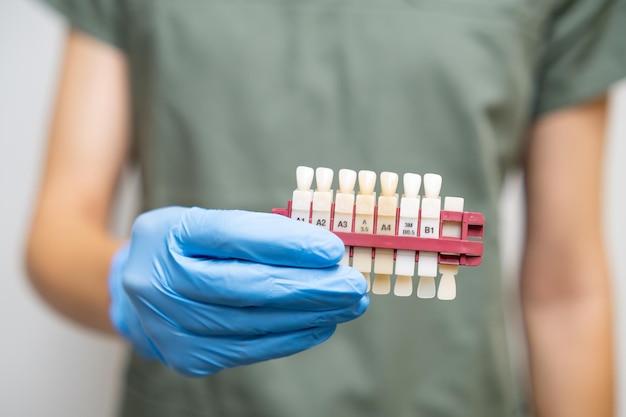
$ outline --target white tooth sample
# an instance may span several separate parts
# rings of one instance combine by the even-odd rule
[[[456,283],[455,276],[458,272],[458,266],[454,265],[443,265],[443,264],[438,267],[442,276],[441,276],[437,295],[440,300],[453,300],[456,296]],[[461,222],[445,221],[442,225],[441,236],[460,239],[462,231],[462,226]],[[444,202],[444,210],[452,212],[463,212],[464,208],[464,199],[459,197],[445,197]]]
[[[354,188],[356,184],[357,175],[356,171],[348,169],[340,169],[339,174],[339,189],[342,194],[354,194]]]
[[[434,298],[436,294],[436,290],[435,277],[425,276],[420,276],[419,281],[417,292],[417,297],[424,299]]]
[[[391,285],[391,278],[389,274],[375,274],[371,290],[373,294],[385,295],[390,293]]]
[[[411,296],[413,289],[412,276],[400,275],[396,275],[396,278],[394,288],[394,295],[402,297],[406,297]]]
[[[396,193],[398,182],[398,174],[390,172],[382,172],[380,176],[381,194],[378,199],[378,206],[376,226],[376,234],[381,235],[396,235],[396,215],[398,204],[398,196]],[[391,276],[394,266],[394,249],[381,248],[374,251],[374,281],[372,285],[372,292],[375,294],[388,294],[391,290]]]
[[[421,175],[414,173],[405,173],[403,176],[403,186],[404,192],[403,197],[414,198],[418,198],[421,185]]]
[[[418,273],[417,271],[419,277],[436,277],[438,269],[438,253],[434,252],[420,251],[418,259]]]
[[[360,170],[358,173],[359,190],[359,194],[364,195],[375,195],[374,191],[376,183],[376,173],[372,171],[366,170]]]
[[[314,176],[314,172],[313,168],[302,166],[296,168],[296,177],[297,189],[293,192],[291,212],[291,218],[300,221],[309,222],[311,211],[311,206],[313,195],[313,191],[311,188]]]
[[[441,264],[439,268],[442,275],[440,281],[437,297],[441,300],[454,300],[456,297],[456,283],[455,276],[458,272],[458,266],[454,265],[449,265]]]
[[[334,173],[332,169],[320,167],[315,170],[315,176],[317,188],[313,194],[312,213],[312,224],[322,227],[328,230],[330,229],[331,211],[333,196],[333,190],[331,189]]]
[[[396,195],[396,191],[398,184],[399,177],[397,173],[389,172],[382,172],[380,176],[381,196],[386,197],[392,197]]]
[[[354,233],[372,234],[374,231],[374,212],[376,201],[376,194],[374,191],[376,180],[376,172],[366,170],[362,170],[358,172],[359,192],[356,197]],[[370,287],[369,276],[371,272],[372,260],[372,248],[368,247],[354,247],[352,267],[362,272],[368,283],[368,291]]]
[[[336,194],[335,201],[334,212],[333,231],[340,232],[352,232],[355,196],[354,195],[354,189],[356,182],[357,175],[356,171],[348,169],[340,169],[339,174],[339,189]],[[349,265],[350,257],[350,248],[346,246],[344,256],[340,262],[343,265]]]
[[[317,191],[328,191],[331,189],[334,176],[333,170],[329,168],[319,167],[315,171],[315,178],[317,186]]]
[[[441,191],[442,182],[442,178],[439,174],[428,173],[424,175],[424,189],[426,198],[438,198]]]
[[[428,173],[424,175],[424,184],[425,196],[422,200],[420,227],[420,237],[426,238],[439,239],[439,231],[441,204],[441,200],[439,194],[441,190],[442,180],[440,175]],[[430,252],[420,251],[418,261],[418,275],[420,279],[418,286],[418,296],[421,298],[431,298],[430,294],[434,295],[434,279],[437,275],[438,259],[438,253],[434,252]]]
[[[404,193],[400,203],[400,208],[398,232],[398,236],[413,237],[417,237],[417,230],[420,200],[419,193],[421,182],[421,176],[413,173],[405,173],[403,177],[403,183]],[[396,280],[393,293],[397,296],[411,296],[413,289],[412,279],[415,273],[415,261],[416,251],[406,250],[397,250],[395,268]]]

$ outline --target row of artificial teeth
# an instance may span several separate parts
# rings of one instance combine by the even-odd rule
[[[334,174],[333,169],[321,167],[315,169],[304,166],[298,166],[296,172],[297,189],[303,191],[310,190],[315,176],[316,184],[316,191],[326,192],[331,191]],[[358,171],[359,194],[369,195],[374,193],[377,176],[375,172],[367,170]],[[429,198],[437,198],[441,192],[442,178],[439,174],[428,173],[423,176],[425,196]],[[404,173],[403,178],[404,197],[418,197],[421,185],[422,178],[419,174],[411,173]],[[349,169],[339,169],[339,188],[338,192],[346,194],[353,193],[357,178],[357,172]],[[399,178],[397,173],[389,172],[382,172],[380,176],[381,195],[391,196],[396,193]]]

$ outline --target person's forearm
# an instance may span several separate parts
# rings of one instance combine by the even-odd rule
[[[92,328],[111,333],[113,332],[108,316],[109,296],[107,285],[107,279],[111,258],[121,243],[110,236],[96,224],[88,219],[70,215],[47,214],[40,212],[36,217],[28,244],[26,261],[29,274],[34,285],[45,300],[61,313],[75,321]]]
[[[93,328],[112,332],[107,313],[109,302],[107,279],[111,257],[120,244],[107,233],[106,227],[120,174],[127,158],[129,143],[130,109],[128,64],[123,52],[73,27],[68,33],[55,107],[48,139],[44,169],[26,256],[27,267],[33,284],[46,300],[59,311],[76,321]]]
[[[532,283],[523,288],[523,304],[528,344],[532,386],[536,415],[540,417],[610,417],[614,415],[613,380],[613,348],[611,298],[608,275],[601,254],[588,253],[564,266],[558,263],[568,263],[568,259],[545,255],[541,248],[535,248],[535,256],[530,249],[525,265],[523,282]],[[552,274],[565,274],[557,278]],[[544,280],[544,285],[536,284]]]

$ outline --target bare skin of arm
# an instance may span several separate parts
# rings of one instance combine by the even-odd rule
[[[602,232],[602,162],[607,100],[603,98],[586,104],[548,114],[538,121],[531,134],[526,162],[527,232],[522,279],[522,302],[528,341],[535,409],[538,417],[609,417],[614,415],[612,308],[609,274],[606,265]]]
[[[50,133],[43,177],[27,246],[26,261],[29,274],[36,289],[54,308],[75,321],[92,328],[113,333],[107,312],[109,303],[107,277],[112,256],[121,244],[106,231],[115,189],[127,154],[129,116],[127,67],[124,55],[116,49],[77,31],[71,31],[68,35],[63,66]]]

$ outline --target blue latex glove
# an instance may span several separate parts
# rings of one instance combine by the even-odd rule
[[[277,215],[239,211],[206,210],[197,208],[170,207],[149,212],[138,217],[133,227],[130,243],[119,250],[114,257],[109,278],[111,297],[110,317],[115,328],[146,358],[157,358],[180,373],[197,376],[213,374],[223,369],[290,355],[317,345],[330,337],[338,324],[359,317],[367,308],[366,282],[360,273],[349,267],[336,265],[344,253],[344,245],[335,235],[321,228]]]

